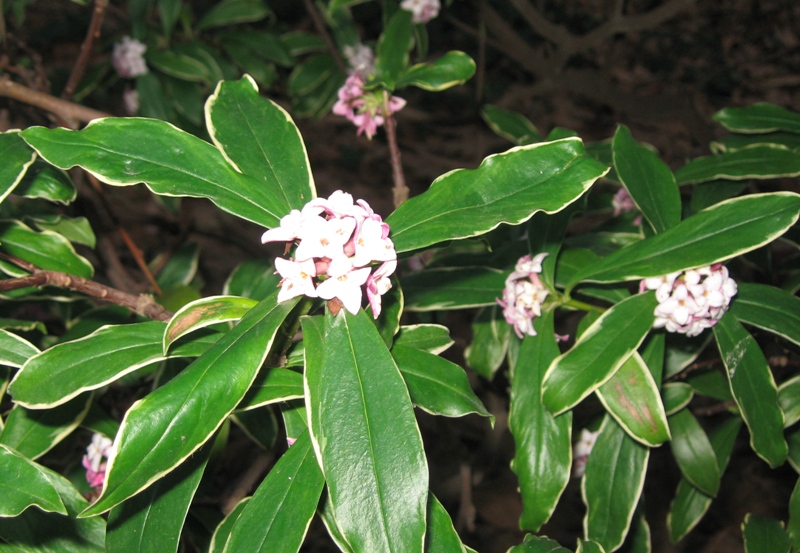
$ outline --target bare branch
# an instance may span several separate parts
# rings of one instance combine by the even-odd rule
[[[24,86],[3,77],[0,81],[0,96],[8,97],[27,104],[35,106],[54,114],[68,121],[73,122],[72,127],[77,128],[75,121],[88,122],[99,118],[110,117],[110,114],[82,106]]]
[[[384,124],[386,131],[389,146],[393,180],[394,184],[393,193],[394,206],[397,207],[409,198],[409,189],[406,185],[401,161],[401,153],[398,146],[396,132],[396,122],[391,112],[389,105],[389,96],[388,92],[384,90],[384,104],[383,108],[384,118]]]
[[[82,43],[80,52],[66,86],[62,94],[62,98],[66,100],[71,99],[85,72],[95,39],[100,36],[100,29],[108,4],[108,0],[95,0],[95,4],[90,25],[83,43]]]

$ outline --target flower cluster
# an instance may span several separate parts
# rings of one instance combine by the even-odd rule
[[[506,280],[505,287],[502,300],[497,299],[498,304],[503,307],[503,313],[507,323],[513,325],[517,335],[522,339],[526,334],[532,336],[537,335],[532,322],[534,318],[541,315],[541,305],[549,293],[547,289],[542,283],[538,275],[542,270],[542,261],[549,254],[541,253],[532,258],[530,255],[524,256],[518,260],[515,269]]]
[[[353,45],[347,45],[343,47],[343,55],[347,60],[352,73],[358,73],[361,75],[371,75],[374,71],[374,54],[370,47],[360,43]]]
[[[361,73],[355,71],[347,79],[345,83],[338,91],[338,100],[332,108],[334,114],[344,116],[358,127],[357,135],[365,133],[370,140],[377,132],[377,127],[383,125],[386,117],[402,109],[407,102],[403,99],[392,95],[385,104],[382,90],[364,91],[365,80]]]
[[[656,318],[654,328],[664,327],[670,332],[683,333],[690,337],[698,335],[706,328],[714,326],[727,310],[733,297],[737,292],[737,283],[729,277],[727,268],[719,264],[669,274],[664,276],[644,279],[640,284],[640,291],[655,290],[659,303],[654,312]]]
[[[275,266],[281,278],[278,303],[300,295],[328,300],[338,299],[342,306],[354,315],[358,313],[362,300],[362,286],[366,287],[367,298],[375,319],[379,316],[381,309],[381,296],[391,288],[390,276],[396,269],[397,257],[393,243],[388,237],[390,229],[363,199],[355,202],[350,194],[338,190],[326,198],[313,199],[300,210],[295,210],[281,219],[280,226],[264,232],[262,243],[281,241],[297,245],[292,259],[276,258]],[[374,271],[373,264],[379,264]]]
[[[148,73],[148,68],[143,56],[148,47],[136,39],[125,36],[121,41],[115,44],[112,54],[112,63],[115,68],[121,77],[131,78],[146,74]]]
[[[599,432],[592,432],[584,428],[581,432],[579,440],[573,444],[573,457],[572,478],[578,478],[582,477],[585,471],[588,458],[596,442]]]
[[[440,8],[440,0],[403,0],[400,6],[404,10],[412,12],[412,19],[413,23],[424,24],[438,16]]]
[[[86,477],[90,486],[94,488],[102,488],[104,482],[107,463],[102,460],[111,456],[112,441],[108,438],[99,433],[95,433],[90,444],[87,448],[86,453],[82,459],[82,464],[86,471]]]
[[[636,210],[638,208],[626,188],[622,187],[617,192],[612,199],[613,215],[615,217],[628,212]],[[642,222],[642,217],[640,213],[632,222],[634,226],[639,226]]]

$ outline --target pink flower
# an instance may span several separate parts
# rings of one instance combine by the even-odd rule
[[[115,44],[112,54],[112,63],[120,76],[127,78],[131,78],[146,74],[148,73],[148,68],[143,56],[147,49],[146,45],[136,39],[132,39],[125,35],[122,40]]]
[[[397,267],[397,255],[392,242],[388,237],[390,229],[364,200],[354,201],[352,195],[337,190],[327,198],[315,198],[300,210],[295,210],[281,219],[279,227],[266,231],[262,237],[262,242],[287,241],[286,253],[294,249],[292,259],[276,258],[275,267],[282,277],[278,299],[279,303],[300,295],[329,300],[337,300],[351,313],[356,314],[362,305],[362,286],[366,286],[368,301],[374,317],[378,318],[381,308],[381,296],[391,288],[390,276]]]
[[[627,189],[623,187],[618,190],[612,200],[612,205],[614,209],[613,216],[617,216],[627,212],[636,210],[637,207]],[[642,220],[642,216],[638,215],[632,222],[635,227],[641,225]]]
[[[402,98],[391,96],[388,102],[388,114],[384,113],[385,108],[382,90],[370,91],[363,90],[365,84],[362,75],[356,72],[350,75],[343,86],[338,91],[338,100],[331,109],[334,114],[344,116],[358,127],[357,135],[365,133],[370,140],[376,133],[378,127],[384,124],[384,117],[398,111],[404,107],[406,103]]]
[[[714,326],[727,310],[733,297],[737,292],[736,282],[730,278],[726,267],[719,264],[666,275],[662,277],[644,279],[640,284],[640,291],[655,290],[658,303],[654,311],[656,317],[654,328],[664,328],[669,332],[685,334],[690,337],[698,335],[705,329]]]
[[[89,485],[95,488],[102,488],[104,481],[107,463],[102,460],[111,456],[113,445],[111,440],[99,433],[95,433],[82,459],[82,466],[87,470],[86,477]]]
[[[403,9],[412,12],[412,21],[418,24],[422,24],[426,23],[438,15],[440,8],[440,0],[403,0],[400,6]]]
[[[572,478],[579,478],[583,476],[589,456],[596,442],[599,432],[592,432],[584,428],[581,432],[579,440],[573,444],[573,461]]]
[[[542,283],[538,275],[542,270],[542,262],[548,254],[543,252],[532,258],[530,255],[524,256],[518,260],[514,270],[506,280],[502,300],[497,298],[497,303],[503,307],[503,312],[506,322],[514,326],[515,333],[522,339],[525,335],[537,335],[532,322],[535,317],[541,316],[541,306],[549,293],[548,289]]]

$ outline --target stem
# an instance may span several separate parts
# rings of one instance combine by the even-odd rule
[[[133,295],[78,276],[56,271],[44,270],[26,261],[0,251],[0,258],[5,260],[31,273],[29,276],[0,280],[0,292],[32,287],[52,286],[72,290],[100,300],[125,307],[138,314],[156,321],[167,321],[172,318],[173,313],[156,303],[152,296],[145,294]]]
[[[592,305],[582,301],[576,300],[570,298],[570,299],[561,304],[561,306],[568,307],[585,311],[594,311],[599,313],[603,313],[608,309],[598,306]]]
[[[401,154],[397,143],[396,130],[396,123],[391,113],[389,106],[389,92],[384,90],[384,97],[383,114],[387,137],[389,146],[393,180],[394,184],[393,191],[394,206],[396,208],[409,198],[409,189],[406,185],[401,161]]]
[[[0,96],[8,97],[24,103],[38,107],[71,122],[79,121],[86,122],[101,118],[110,117],[107,113],[82,106],[21,85],[3,77],[0,81]],[[73,124],[73,128],[77,128],[77,124]]]
[[[324,20],[314,6],[312,0],[304,0],[305,7],[312,21],[317,32],[322,36],[331,55],[342,74],[347,74],[347,69],[333,40],[327,30]]]
[[[70,100],[85,73],[95,39],[100,36],[101,26],[105,13],[106,8],[108,4],[108,0],[95,0],[95,4],[91,20],[87,34],[81,48],[80,53],[67,83],[61,97],[66,100]]]
[[[284,328],[283,336],[275,354],[271,357],[271,361],[267,362],[273,366],[282,366],[286,363],[285,355],[293,343],[293,339],[300,327],[301,323],[301,318],[309,313],[314,304],[314,298],[303,297],[298,306],[296,316]]]

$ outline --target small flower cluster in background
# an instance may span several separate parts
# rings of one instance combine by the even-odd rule
[[[628,212],[636,210],[638,208],[626,188],[622,187],[617,192],[612,199],[613,215],[615,217]],[[639,226],[642,222],[642,217],[640,213],[632,222],[634,226]]]
[[[147,49],[147,46],[138,40],[125,36],[121,41],[115,44],[112,54],[112,63],[120,76],[126,78],[133,78],[148,73],[148,68],[143,56]]]
[[[665,327],[667,331],[685,334],[690,337],[699,335],[705,328],[713,327],[728,309],[732,298],[737,292],[737,284],[729,275],[727,268],[720,264],[674,273],[663,276],[644,279],[640,284],[640,291],[655,290],[659,304],[655,310],[656,320],[654,324],[656,328]]]
[[[418,24],[424,24],[437,17],[441,6],[440,4],[440,0],[403,0],[400,6],[403,9],[412,12],[412,22]]]
[[[276,258],[275,267],[282,278],[278,303],[301,295],[328,300],[338,299],[342,306],[354,315],[358,313],[362,302],[362,286],[366,287],[367,298],[374,317],[378,317],[381,310],[381,296],[391,288],[390,276],[397,267],[397,255],[392,241],[388,238],[389,228],[364,200],[353,201],[352,195],[337,190],[328,199],[318,198],[312,200],[301,210],[295,210],[281,219],[280,226],[266,231],[262,237],[262,243],[279,241],[298,244],[291,259]]]
[[[498,304],[503,307],[503,313],[507,323],[513,325],[517,335],[522,338],[526,335],[535,336],[536,332],[533,325],[533,319],[541,315],[541,305],[549,293],[547,289],[542,283],[538,275],[542,270],[542,262],[548,254],[542,253],[532,258],[530,255],[524,256],[518,260],[515,269],[506,280],[503,298],[497,300]]]
[[[102,488],[104,482],[107,464],[104,460],[111,456],[112,441],[108,438],[99,433],[95,433],[82,459],[82,464],[86,471],[86,477],[88,482],[91,487],[98,489]]]
[[[382,126],[386,117],[402,109],[406,103],[404,99],[394,96],[389,97],[388,102],[385,102],[382,90],[364,91],[365,81],[365,76],[356,70],[347,79],[345,83],[338,91],[338,100],[331,109],[334,114],[344,116],[358,127],[357,135],[365,133],[370,140],[377,132],[377,127]]]
[[[579,440],[573,444],[573,457],[572,478],[580,478],[584,475],[588,458],[596,442],[599,432],[592,432],[585,428],[581,432]]]

